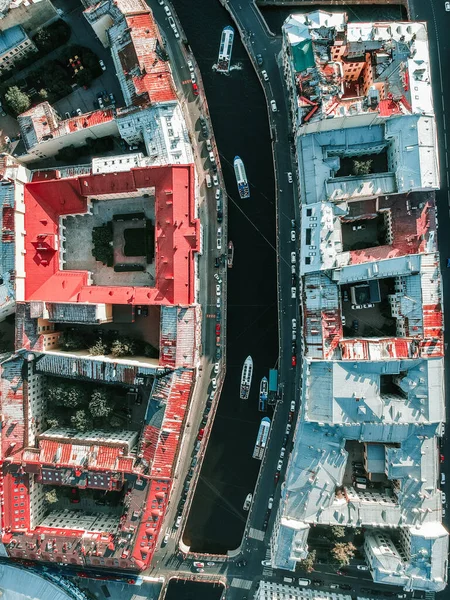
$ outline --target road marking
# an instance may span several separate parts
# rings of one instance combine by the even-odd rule
[[[238,579],[240,578],[233,578],[230,585],[233,587],[235,587],[243,589],[251,589],[252,585],[252,580]]]
[[[262,541],[263,541],[265,533],[264,531],[253,528],[250,528],[249,531],[248,537]]]

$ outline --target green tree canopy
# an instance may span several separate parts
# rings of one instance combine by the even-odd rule
[[[299,567],[309,573],[313,572],[316,560],[316,550],[311,550],[308,554],[307,558],[299,562]]]
[[[98,388],[93,391],[89,405],[89,411],[93,417],[106,417],[110,415],[113,409],[112,402],[112,397],[108,390],[102,388]]]
[[[6,103],[14,114],[18,115],[24,112],[29,108],[31,104],[29,96],[23,92],[16,86],[12,86],[6,91],[5,98]]]
[[[79,410],[75,412],[75,414],[71,416],[71,422],[73,427],[79,431],[83,432],[88,430],[92,428],[93,424],[92,425],[92,420],[89,414],[87,414],[85,410]]]
[[[345,527],[341,526],[332,526],[331,528],[331,532],[334,538],[341,538],[345,537],[346,533]]]
[[[123,338],[114,340],[111,345],[111,354],[116,358],[124,356],[132,356],[136,354],[137,346],[135,341],[129,338]]]
[[[52,489],[46,492],[45,495],[45,499],[49,504],[53,504],[57,502],[58,502],[58,496],[55,488],[52,488]]]
[[[105,355],[109,353],[109,348],[105,341],[100,338],[98,338],[94,344],[89,348],[89,353],[94,356],[101,356]]]
[[[339,542],[335,544],[331,550],[331,554],[333,558],[340,566],[344,566],[349,564],[351,559],[353,558],[357,549],[355,545],[351,542]]]

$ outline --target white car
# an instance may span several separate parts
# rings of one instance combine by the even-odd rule
[[[218,237],[217,240],[217,249],[220,250],[222,249],[222,241],[220,237]]]
[[[272,495],[269,499],[268,504],[268,509],[271,510],[273,506],[273,501],[274,499]]]
[[[445,5],[445,10],[448,12],[450,12],[450,2],[445,2],[444,7]]]
[[[175,528],[179,529],[182,520],[182,516],[181,515],[177,517],[175,524]]]
[[[368,566],[364,565],[357,565],[357,569],[363,571],[367,571],[369,570]]]
[[[295,299],[296,297],[296,289],[295,287],[291,287],[291,299]]]
[[[192,73],[194,72],[194,68],[193,63],[189,60],[187,61],[187,65],[188,67],[190,72]]]
[[[283,465],[283,461],[280,459],[277,464],[277,468],[276,469],[277,471],[281,471]]]
[[[297,265],[293,264],[291,266],[291,272],[292,274],[296,274],[296,266]]]
[[[286,448],[284,447],[282,447],[280,453],[280,459],[283,459],[285,455]]]
[[[179,39],[180,35],[179,37],[179,33],[178,31],[174,26],[173,31],[176,39]]]
[[[219,363],[215,363],[214,368],[214,373],[217,374],[218,374],[219,370]]]
[[[218,283],[216,286],[216,295],[219,296],[221,295],[221,287]]]
[[[162,6],[163,4],[164,6],[164,0],[158,0],[158,4]]]
[[[82,115],[82,112],[80,108],[77,108],[76,111],[77,115],[80,116]]]
[[[192,83],[196,83],[196,81],[195,74],[193,73],[191,73],[191,81]]]
[[[442,505],[446,505],[446,494],[443,492],[441,492],[441,499]]]
[[[268,81],[269,79],[268,75],[266,70],[262,70],[261,73],[262,76],[265,81]]]
[[[221,298],[222,297],[218,296],[216,298],[216,307],[219,308],[221,307]]]
[[[292,329],[295,330],[297,326],[297,323],[295,318],[293,318],[292,321]]]
[[[170,530],[167,530],[165,534],[163,539],[162,546],[165,546],[168,542],[170,538]]]
[[[218,379],[214,378],[211,380],[212,388],[215,389],[216,389],[217,385],[217,380]]]
[[[295,252],[291,252],[291,263],[294,264],[296,263],[296,254]]]
[[[170,8],[165,5],[164,6],[164,10],[167,16],[171,16],[172,12],[171,14]]]
[[[222,283],[222,279],[220,277],[216,272],[214,275],[214,278],[219,282],[217,283]]]
[[[296,234],[295,230],[291,230],[291,235],[290,233],[291,241],[294,242],[296,241]]]
[[[290,408],[290,412],[293,412],[291,413],[295,412],[295,401],[291,401]]]
[[[277,106],[275,100],[271,100],[270,103],[272,112],[277,112]]]
[[[100,58],[99,63],[103,71],[106,71],[106,64],[105,66],[103,59],[102,61]]]
[[[263,560],[262,562],[261,560],[261,565],[264,566],[266,566],[271,567],[272,565],[271,561],[269,560]]]
[[[218,189],[215,192],[215,199],[218,200],[220,199],[221,191],[222,190]]]
[[[293,182],[292,172],[287,172],[287,175],[288,181],[291,185]]]
[[[213,184],[214,186],[218,186],[219,185],[219,181],[217,175],[215,174],[213,174]]]

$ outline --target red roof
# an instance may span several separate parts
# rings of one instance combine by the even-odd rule
[[[198,219],[194,218],[194,171],[192,165],[171,165],[162,167],[143,167],[120,173],[99,174],[67,179],[57,179],[31,182],[25,185],[25,272],[25,301],[44,301],[118,304],[191,304],[194,300],[194,253],[199,251],[200,240]],[[60,270],[59,249],[59,217],[68,214],[87,213],[87,196],[100,199],[104,195],[111,197],[142,190],[142,194],[155,187],[155,260],[156,264],[155,287],[113,286],[88,286],[88,271]]]

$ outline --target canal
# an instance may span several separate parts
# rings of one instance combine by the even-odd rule
[[[247,514],[243,509],[245,498],[253,489],[261,462],[251,458],[262,413],[258,412],[259,382],[276,363],[278,352],[275,227],[274,176],[266,105],[261,87],[239,37],[235,37],[232,61],[234,67],[229,76],[218,75],[211,69],[216,61],[223,26],[232,24],[227,12],[216,1],[190,2],[175,0],[174,5],[201,70],[228,195],[229,235],[235,248],[233,268],[228,271],[227,373],[207,452],[183,538],[193,551],[224,553],[239,546]],[[237,154],[243,159],[250,185],[251,199],[239,200],[232,162]],[[248,354],[253,357],[254,371],[249,400],[239,400],[239,385],[243,363]]]
[[[247,517],[242,505],[247,495],[253,490],[261,463],[251,457],[262,413],[258,411],[259,380],[276,364],[278,355],[275,204],[274,193],[275,184],[266,103],[259,81],[239,37],[235,36],[230,76],[217,75],[214,71],[223,26],[235,25],[217,0],[172,0],[202,74],[228,196],[229,236],[235,247],[234,264],[228,276],[227,373],[209,444],[184,534],[183,541],[195,552],[224,553],[239,546]],[[349,21],[366,21],[404,19],[407,13],[400,5],[352,6],[347,7],[305,6],[304,10],[324,9],[329,11],[347,10]],[[232,161],[237,154],[244,160],[252,197],[247,200],[239,200]],[[239,399],[239,386],[242,366],[247,355],[251,355],[255,364],[250,397],[245,401]],[[282,23],[291,11],[286,7],[266,7],[263,13],[272,31],[280,35]]]

